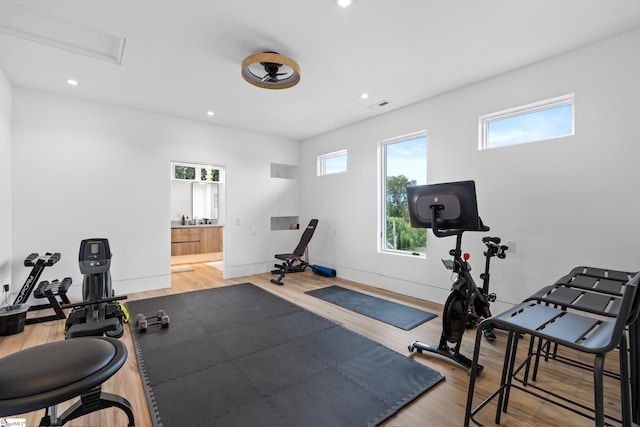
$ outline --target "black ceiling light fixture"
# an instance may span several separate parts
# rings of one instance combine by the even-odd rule
[[[246,81],[255,86],[268,89],[283,89],[295,86],[300,80],[300,70],[299,66],[293,59],[275,52],[263,52],[248,56],[242,62],[242,76]]]

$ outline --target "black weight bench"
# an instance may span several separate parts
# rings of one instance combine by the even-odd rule
[[[124,397],[101,391],[101,385],[121,368],[127,357],[127,350],[124,344],[116,339],[107,337],[85,337],[53,342],[25,349],[0,359],[0,418],[46,409],[39,426],[61,426],[71,420],[95,411],[111,407],[119,408],[127,414],[129,426],[134,426],[134,417],[131,405]],[[75,403],[58,418],[56,411],[57,405],[79,396],[80,400]]]
[[[284,262],[281,264],[275,264],[276,269],[272,270],[272,274],[279,274],[278,279],[271,279],[271,282],[279,285],[283,285],[282,279],[289,273],[304,271],[308,265],[308,262],[302,259],[307,250],[307,247],[312,238],[318,223],[318,219],[312,219],[309,223],[302,235],[300,241],[292,253],[282,254],[276,254],[275,258]]]

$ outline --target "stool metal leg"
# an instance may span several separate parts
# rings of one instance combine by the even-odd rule
[[[480,366],[478,363],[481,343],[483,336],[482,331],[486,325],[482,322],[478,327],[476,338],[474,353],[471,363],[471,368],[469,386],[465,415],[464,426],[468,427],[474,415],[480,411],[497,396],[499,396],[498,408],[497,413],[499,414],[504,399],[505,385],[510,369],[511,353],[513,345],[513,332],[509,331],[506,345],[500,386],[487,397],[477,406],[473,408],[473,399],[476,379],[481,371]],[[474,423],[478,424],[474,419]]]
[[[532,381],[537,381],[537,375],[539,368],[540,356],[543,351],[546,353],[545,360],[546,362],[548,359],[548,354],[550,350],[550,343],[547,342],[545,345],[544,341],[540,338],[538,338],[538,347],[537,352],[535,358],[533,373],[532,377]]]
[[[541,341],[538,341],[538,348],[536,352],[536,356],[534,360],[534,373],[531,380],[535,381],[537,372],[539,356],[541,347]],[[526,362],[525,370],[523,378],[523,384],[525,385],[528,383],[531,366],[531,358],[528,358]],[[528,355],[534,355],[533,350],[535,343],[535,337],[530,337]]]
[[[80,400],[76,402],[61,415],[60,420],[60,426],[71,420],[98,410],[112,407],[116,407],[122,410],[128,416],[128,426],[134,426],[135,424],[133,412],[131,404],[123,397],[113,394],[101,391],[100,386],[88,393],[82,395]]]
[[[630,356],[631,386],[632,418],[633,422],[640,423],[640,392],[639,388],[640,384],[640,368],[639,370],[640,359],[638,352],[640,348],[640,328],[638,324],[640,317],[629,326],[629,332],[630,344],[629,342]]]
[[[503,371],[501,381],[501,391],[496,412],[495,424],[500,424],[501,413],[506,413],[508,408],[508,404],[515,367],[519,337],[519,333],[510,330],[507,346],[505,353],[505,363],[503,367]]]
[[[476,335],[476,340],[474,350],[473,359],[472,357],[470,376],[469,385],[465,415],[464,426],[468,427],[472,418],[474,414],[473,405],[473,397],[475,385],[475,381],[477,376],[479,372],[478,362],[480,350],[480,346],[482,341],[482,331],[481,324],[478,328]]]
[[[629,389],[629,381],[626,379],[629,378],[629,373],[628,350],[626,342],[626,338],[623,334],[619,347],[620,367],[621,404],[622,408],[622,422],[623,426],[631,426],[632,422],[631,421],[631,399]]]
[[[594,376],[594,400],[595,422],[596,427],[604,427],[604,410],[603,381],[604,360],[604,356],[599,354],[595,357],[593,374]]]
[[[40,422],[39,427],[43,427],[60,426],[59,421],[57,417],[57,404],[52,406],[45,409],[45,414]]]

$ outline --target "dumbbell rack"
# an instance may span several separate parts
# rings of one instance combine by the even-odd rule
[[[40,283],[34,293],[35,285],[46,267],[52,266],[60,260],[60,253],[47,253],[41,256],[37,253],[31,253],[24,261],[24,267],[33,267],[13,304],[13,306],[18,306],[26,303],[33,291],[36,298],[45,298],[50,302],[43,304],[33,305],[29,306],[29,311],[34,311],[46,309],[53,309],[55,314],[46,316],[27,318],[25,324],[31,324],[67,318],[66,317],[56,296],[65,304],[69,303],[66,293],[72,282],[70,277],[64,278],[61,282],[56,279],[52,282],[44,281]]]

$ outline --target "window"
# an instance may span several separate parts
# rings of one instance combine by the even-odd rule
[[[171,162],[171,179],[176,180],[196,181],[213,182],[220,182],[220,171],[217,167],[208,165],[198,165],[186,163],[179,163]]]
[[[174,179],[195,180],[196,173],[196,169],[194,166],[190,166],[177,164],[172,164],[173,176]]]
[[[479,120],[480,133],[479,144],[480,150],[507,146],[574,135],[574,95],[572,94],[482,116]]]
[[[347,149],[319,156],[318,157],[318,168],[317,175],[320,176],[338,173],[347,172],[348,168],[347,167],[348,164],[347,159]]]
[[[412,228],[410,224],[406,191],[406,186],[426,184],[427,170],[427,139],[425,133],[419,133],[381,142],[381,163],[382,173],[381,216],[382,220],[381,229],[381,251],[420,255],[424,255],[426,251],[426,229]]]

